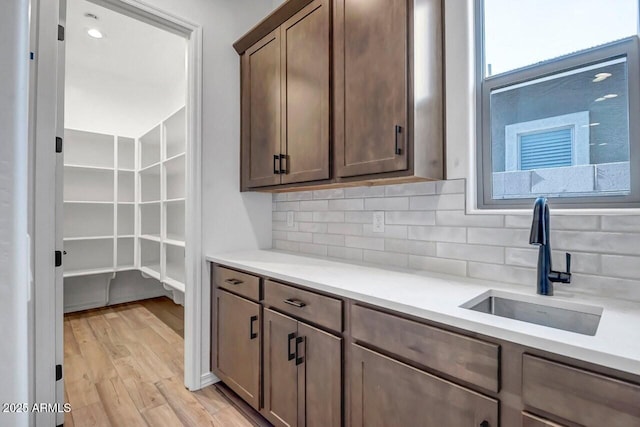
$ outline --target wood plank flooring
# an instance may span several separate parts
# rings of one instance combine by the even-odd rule
[[[64,321],[64,356],[65,400],[72,405],[72,411],[65,416],[64,427],[103,426],[107,427],[134,426],[217,426],[248,427],[256,425],[246,418],[213,386],[194,392],[189,391],[183,386],[184,335],[183,308],[167,298],[157,298],[148,300],[65,315]]]

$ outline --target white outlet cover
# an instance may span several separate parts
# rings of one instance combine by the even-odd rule
[[[294,212],[292,211],[288,211],[287,214],[287,227],[293,227],[294,225]]]
[[[379,211],[381,212],[374,212],[373,215],[373,232],[379,233],[383,233],[385,229],[385,216],[383,211]]]

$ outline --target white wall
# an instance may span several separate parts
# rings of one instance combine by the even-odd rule
[[[207,254],[244,249],[271,247],[271,194],[239,193],[240,95],[239,57],[231,45],[256,23],[267,15],[273,6],[271,0],[154,0],[149,2],[160,9],[202,26],[203,30],[203,129],[202,176],[203,253]],[[201,354],[203,374],[210,371],[210,291],[208,273],[203,276]]]
[[[28,383],[29,379],[28,358],[27,314],[29,278],[29,261],[27,241],[27,181],[28,97],[29,69],[27,52],[29,51],[28,0],[12,0],[3,2],[0,18],[0,96],[0,335],[3,341],[0,347],[0,376],[2,383],[0,390],[0,402],[28,402]],[[28,414],[12,414],[0,413],[0,426],[27,426]]]

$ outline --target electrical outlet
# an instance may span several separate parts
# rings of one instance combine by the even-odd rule
[[[373,215],[373,232],[380,233],[384,232],[385,226],[385,217],[384,212],[374,212]]]
[[[294,225],[294,212],[292,211],[288,211],[287,214],[287,227],[293,227]]]

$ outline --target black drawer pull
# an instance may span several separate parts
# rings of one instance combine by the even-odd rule
[[[479,427],[490,427],[490,425],[488,421],[484,420],[480,423]]]
[[[276,174],[280,174],[281,172],[281,162],[280,158],[281,158],[279,154],[275,154],[273,157],[273,173]]]
[[[396,155],[400,155],[402,154],[402,150],[399,145],[399,137],[402,133],[403,128],[401,126],[397,125],[395,127],[395,153]]]
[[[288,164],[288,156],[284,154],[280,154],[280,174],[287,174]],[[283,165],[283,159],[284,161],[284,168]]]
[[[251,316],[250,319],[250,339],[252,340],[256,338],[257,338],[258,334],[256,332],[255,333],[253,328],[254,322],[258,320],[258,316]]]
[[[295,354],[296,360],[296,365],[299,365],[303,363],[304,361],[304,356],[299,356],[300,352],[299,351],[299,344],[303,343],[305,338],[303,337],[297,337],[296,340],[296,350]]]
[[[286,299],[282,301],[287,304],[298,308],[302,308],[306,306],[306,303],[302,302],[302,301],[291,298],[290,299]]]
[[[292,340],[296,337],[296,333],[292,333],[288,334],[288,348],[287,346],[288,361],[289,361],[293,360],[296,356],[295,351],[292,352],[291,347]]]
[[[245,283],[244,282],[238,279],[231,278],[229,279],[225,279],[224,282],[231,285],[239,285],[243,283]]]

